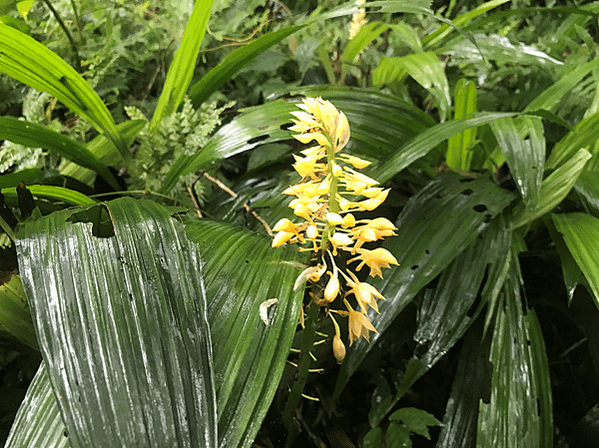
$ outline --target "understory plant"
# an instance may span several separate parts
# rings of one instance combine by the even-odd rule
[[[434,12],[427,1],[352,2],[319,9],[287,24],[292,13],[277,3],[254,2],[247,28],[260,34],[216,61],[202,45],[213,7],[220,20],[243,21],[233,6],[200,0],[195,2],[158,96],[125,108],[114,106],[116,92],[104,85],[103,71],[86,73],[92,84],[53,51],[0,17],[0,70],[48,97],[27,94],[38,103],[24,117],[0,116],[1,148],[43,148],[62,161],[39,159],[41,166],[24,169],[13,163],[0,178],[0,334],[23,351],[40,352],[42,360],[8,436],[6,447],[148,446],[152,447],[347,446],[527,447],[582,446],[597,402],[599,295],[599,148],[597,138],[599,111],[596,3],[559,8],[523,7],[496,0],[477,5],[458,1]],[[265,54],[278,59],[276,75],[260,93],[239,91],[258,82]],[[551,18],[548,35],[528,32],[540,15]],[[66,112],[83,123],[67,134],[58,132]],[[227,34],[221,21],[209,34],[212,44]],[[113,41],[93,60],[104,65]],[[102,20],[118,27],[118,14],[105,13]],[[252,105],[233,112],[231,99]]]

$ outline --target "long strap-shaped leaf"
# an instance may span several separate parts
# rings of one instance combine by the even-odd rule
[[[7,140],[27,146],[32,147],[39,147],[50,150],[79,165],[95,171],[98,173],[117,190],[121,189],[113,174],[108,169],[104,163],[83,145],[73,140],[66,136],[34,123],[27,122],[10,117],[0,117],[0,140]]]
[[[187,240],[183,227],[172,219],[164,208],[150,201],[140,201],[124,198],[76,212],[65,210],[29,223],[19,232],[17,243],[20,267],[46,365],[72,445],[90,447],[123,447],[144,446],[167,447],[216,447],[216,407],[212,369],[212,352],[210,334],[206,316],[206,299],[202,280],[200,255],[196,245]]]
[[[213,0],[197,0],[185,29],[181,42],[173,61],[168,71],[164,86],[149,127],[150,131],[156,130],[163,117],[168,116],[177,110],[183,99],[193,75],[198,54],[207,26],[211,12]]]
[[[57,403],[44,362],[43,361],[30,385],[17,414],[4,448],[23,448],[27,447],[46,448],[68,448],[72,446]]]
[[[105,134],[119,150],[125,162],[131,159],[128,149],[120,135],[113,118],[104,103],[84,78],[56,54],[30,37],[4,24],[0,24],[0,69],[12,77],[38,90],[49,93],[54,96],[75,113],[88,121],[100,132]]]
[[[282,262],[297,261],[303,259],[294,247],[272,249],[270,238],[249,231],[243,228],[210,221],[202,221],[186,226],[190,240],[198,242],[202,254],[206,254],[204,273],[208,301],[208,317],[213,335],[215,375],[218,380],[217,391],[219,418],[219,443],[222,448],[249,447],[253,441],[277,389],[296,328],[304,291],[292,291],[294,281],[300,270]],[[269,308],[267,327],[260,319],[260,304],[275,297],[278,302]]]
[[[489,359],[493,366],[492,383],[490,401],[481,403],[478,420],[477,448],[493,447],[499,448],[528,447],[551,448],[553,444],[552,401],[549,368],[541,329],[534,310],[528,310],[524,314],[520,290],[522,282],[517,256],[512,252],[511,266],[500,298],[491,347]]]

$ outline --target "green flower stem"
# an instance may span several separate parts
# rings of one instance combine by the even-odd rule
[[[294,417],[295,411],[302,397],[303,391],[306,384],[309,373],[310,364],[312,359],[310,353],[313,347],[320,308],[314,302],[310,302],[307,311],[306,326],[304,330],[300,350],[300,359],[295,380],[283,412],[282,419],[288,433],[286,446],[290,447],[293,440],[297,434],[297,430],[294,424]]]
[[[338,178],[332,174],[336,159],[335,154],[335,147],[331,139],[330,135],[326,134],[329,144],[327,147],[327,175],[331,177],[329,192],[328,211],[334,213],[338,213],[340,208],[339,202],[337,198],[338,184]],[[335,227],[326,222],[322,235],[321,244],[321,254],[324,259],[325,253],[328,248],[328,240],[332,235],[334,228]]]

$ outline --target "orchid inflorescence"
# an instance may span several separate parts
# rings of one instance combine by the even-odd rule
[[[349,123],[344,113],[337,110],[331,103],[320,98],[306,98],[298,106],[302,111],[292,112],[294,124],[288,129],[299,133],[293,137],[305,144],[316,141],[316,145],[300,151],[303,156],[294,155],[294,167],[302,179],[283,193],[295,197],[289,204],[295,215],[303,219],[302,223],[296,224],[285,217],[277,222],[273,229],[276,233],[272,245],[277,247],[287,243],[297,243],[304,246],[299,249],[314,252],[313,264],[305,269],[297,278],[295,288],[307,281],[317,284],[328,275],[326,286],[318,288],[310,294],[317,305],[328,308],[337,297],[342,297],[345,310],[329,310],[348,317],[349,339],[350,344],[362,337],[369,340],[369,331],[376,331],[368,317],[368,306],[378,312],[377,299],[385,299],[372,285],[359,280],[356,274],[348,269],[338,267],[339,250],[349,254],[347,265],[355,263],[355,272],[368,265],[371,277],[382,276],[381,268],[388,268],[399,263],[390,252],[383,248],[365,249],[363,245],[395,234],[396,227],[386,218],[356,219],[353,213],[375,210],[387,197],[389,190],[378,186],[378,182],[358,171],[371,163],[355,156],[340,153],[350,139]],[[333,352],[340,363],[345,356],[345,346],[341,340],[339,327],[332,314],[328,312],[334,324]],[[360,310],[355,311],[347,299],[352,294],[355,298]],[[342,291],[342,280],[345,286]]]

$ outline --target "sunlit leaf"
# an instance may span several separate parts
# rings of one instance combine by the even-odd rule
[[[445,73],[443,65],[436,54],[431,52],[418,53],[400,57],[388,58],[382,58],[380,63],[373,73],[373,85],[385,85],[401,79],[407,74],[432,94],[438,104],[442,122],[448,116],[451,105],[451,101],[448,82]]]
[[[599,173],[596,171],[591,171],[583,170],[580,174],[574,188],[587,212],[596,217],[599,218]]]
[[[515,113],[501,113],[480,113],[469,119],[457,119],[436,125],[419,134],[410,141],[402,146],[388,159],[372,170],[369,174],[381,182],[385,182],[406,168],[415,161],[423,157],[439,144],[451,137],[465,131],[498,119],[515,116]]]
[[[85,79],[63,60],[50,50],[30,37],[6,25],[0,24],[0,69],[12,77],[40,91],[46,92],[54,96],[70,109],[93,125],[99,132],[104,133],[118,149],[123,160],[130,160],[131,157],[125,144],[107,107]]]
[[[543,127],[539,119],[522,117],[522,126],[525,130],[527,139],[523,139],[513,119],[507,118],[490,123],[491,128],[504,155],[512,176],[523,198],[523,202],[529,210],[534,210],[538,205],[543,175],[543,166],[546,151]]]
[[[43,355],[69,438],[74,446],[163,446],[216,447],[216,402],[214,392],[210,332],[206,318],[206,299],[201,276],[201,259],[197,246],[188,240],[181,225],[173,220],[166,209],[152,202],[125,198],[77,211],[63,210],[27,223],[18,234],[17,245],[20,268]]]
[[[194,7],[183,34],[180,45],[169,68],[166,79],[149,127],[150,131],[155,131],[163,118],[175,112],[183,100],[193,76],[200,47],[205,33],[212,8],[213,0],[199,0],[195,2]]]
[[[472,159],[472,151],[476,138],[476,128],[468,129],[448,139],[448,147],[446,157],[446,163],[451,168],[460,171],[469,171]],[[455,87],[454,98],[455,107],[454,118],[457,119],[470,118],[476,111],[477,97],[476,88],[473,82],[465,79],[460,79]]]
[[[7,140],[32,148],[40,147],[55,153],[72,162],[83,167],[93,170],[103,176],[106,181],[110,183],[113,188],[120,189],[119,185],[114,176],[108,169],[104,163],[83,145],[64,135],[37,124],[20,120],[10,117],[0,117],[0,140]]]
[[[290,35],[306,26],[304,25],[297,25],[284,28],[261,36],[252,42],[235,50],[226,56],[216,67],[211,70],[198,82],[190,88],[188,95],[196,108],[243,68],[266,50]]]

